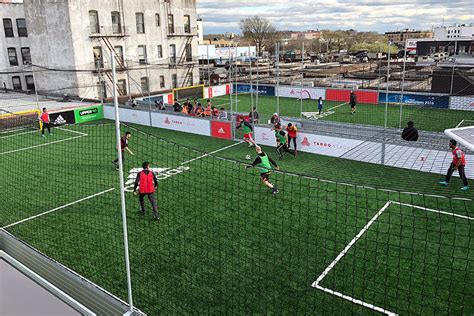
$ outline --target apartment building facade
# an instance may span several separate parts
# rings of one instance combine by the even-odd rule
[[[29,33],[28,38],[32,59],[37,91],[55,91],[61,94],[75,95],[83,98],[98,99],[111,98],[113,90],[111,68],[113,55],[117,68],[117,89],[120,95],[144,96],[177,87],[190,86],[199,83],[199,72],[197,65],[198,42],[196,4],[196,0],[65,0],[59,1],[37,0],[24,0],[23,9]]]
[[[0,19],[3,29],[0,33],[0,84],[2,89],[17,90],[35,90],[33,75],[31,71],[31,57],[30,44],[23,7],[22,1],[0,1]]]

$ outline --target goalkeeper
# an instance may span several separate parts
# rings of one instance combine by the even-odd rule
[[[262,181],[266,186],[272,190],[272,194],[276,195],[280,192],[274,184],[270,182],[269,178],[271,174],[272,166],[273,165],[277,171],[279,167],[275,161],[271,158],[264,152],[262,150],[260,146],[256,145],[255,149],[258,155],[255,160],[250,166],[246,166],[247,169],[251,167],[255,167],[260,173],[260,177]]]

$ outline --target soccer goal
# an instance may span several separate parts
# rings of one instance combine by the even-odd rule
[[[451,138],[455,140],[466,147],[470,150],[474,151],[474,125],[470,126],[460,127],[445,130],[445,134],[449,136]]]
[[[38,119],[40,114],[40,110],[30,110],[13,113],[6,110],[0,109],[0,128],[2,131],[2,133],[11,133],[22,130],[31,129],[36,129],[41,128],[40,123]]]
[[[173,89],[174,100],[183,101],[188,98],[192,100],[193,98],[202,99],[204,96],[204,85],[195,85],[197,86],[193,86],[180,88]]]

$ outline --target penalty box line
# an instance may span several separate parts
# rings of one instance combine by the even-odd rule
[[[36,145],[18,149],[8,151],[4,152],[0,152],[0,155],[4,155],[19,152],[28,150],[47,146],[63,142],[80,138],[88,136],[88,134],[76,131],[74,131],[62,128],[57,128],[65,131],[76,134],[79,136],[75,136],[64,139],[46,143]]]
[[[55,208],[45,212],[32,216],[27,218],[7,225],[1,228],[4,229],[4,230],[17,225],[43,216],[48,214],[68,207],[82,202],[115,190],[115,188],[111,188],[97,193],[80,199],[61,206]]]
[[[392,201],[388,201],[369,221],[362,229],[347,245],[327,267],[316,280],[312,283],[312,287],[344,299],[354,303],[384,314],[393,316],[397,314],[388,310],[349,296],[342,293],[319,285],[322,281],[341,259],[348,253],[351,248],[365,233],[378,218],[393,204],[409,207],[420,210],[456,217],[468,220],[474,220],[474,218],[454,213],[437,210],[419,206],[410,204]]]

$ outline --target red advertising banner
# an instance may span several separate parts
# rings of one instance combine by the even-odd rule
[[[213,96],[213,90],[211,86],[209,89],[208,87],[208,98],[212,98]]]
[[[340,90],[326,89],[326,100],[331,101],[349,102],[350,98],[350,90]],[[378,92],[366,91],[357,91],[356,89],[355,93],[357,98],[357,103],[374,104],[378,104]]]
[[[173,96],[174,98],[173,94],[168,94],[168,104],[174,104],[174,103]]]
[[[232,139],[232,135],[231,128],[232,130],[231,124],[230,122],[212,121],[211,124],[211,136],[216,138],[227,139]]]
[[[226,95],[229,95],[231,92],[230,88],[230,84],[227,84],[226,87]]]

